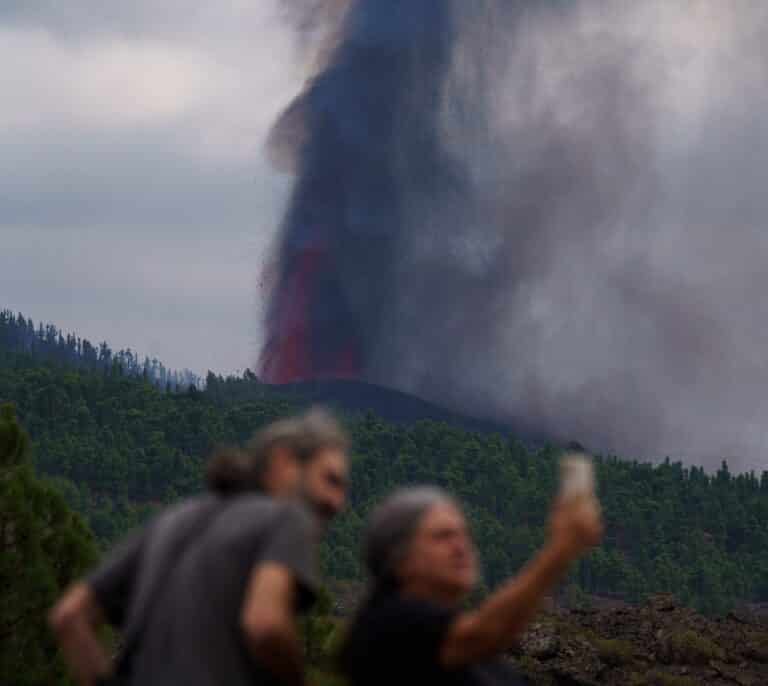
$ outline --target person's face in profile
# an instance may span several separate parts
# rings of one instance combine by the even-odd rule
[[[422,518],[413,536],[407,553],[397,571],[403,588],[432,597],[454,603],[458,602],[472,590],[478,580],[478,565],[476,552],[463,513],[451,503],[433,505]]]
[[[268,468],[261,481],[263,491],[273,497],[287,497],[295,494],[298,490],[301,478],[301,465],[292,451],[283,446],[276,446],[271,453]]]
[[[308,462],[304,468],[302,491],[304,496],[319,516],[326,520],[330,520],[344,508],[348,486],[348,459],[345,452],[336,448],[324,448],[317,452]]]

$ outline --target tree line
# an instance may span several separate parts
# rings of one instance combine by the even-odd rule
[[[36,324],[21,313],[16,314],[9,310],[0,310],[0,347],[6,351],[27,352],[42,360],[50,360],[92,370],[96,370],[114,374],[141,377],[160,388],[169,391],[176,391],[203,384],[201,378],[188,369],[176,370],[166,368],[157,358],[141,357],[129,348],[113,351],[105,341],[95,345],[87,339],[60,330],[52,324]]]

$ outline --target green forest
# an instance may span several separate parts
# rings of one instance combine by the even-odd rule
[[[5,537],[0,586],[12,579],[13,597],[2,594],[3,611],[0,632],[14,632],[13,622],[24,622],[22,607],[8,627],[4,605],[16,607],[26,596],[25,583],[45,589],[36,596],[38,612],[64,583],[94,561],[97,549],[103,550],[162,506],[201,489],[204,463],[216,445],[243,441],[265,423],[301,408],[301,401],[259,381],[252,372],[228,379],[209,373],[204,383],[172,387],[114,360],[82,359],[82,350],[98,349],[75,342],[67,355],[56,353],[56,341],[47,348],[20,341],[7,331],[24,318],[6,314],[0,321],[0,400],[8,439],[3,438],[1,525],[21,517],[30,527],[37,512],[36,564],[25,581],[13,573],[22,564],[5,553],[34,555]],[[607,528],[604,545],[575,567],[562,592],[572,600],[590,594],[640,601],[650,593],[671,592],[683,602],[713,615],[742,603],[768,601],[768,473],[732,474],[724,462],[716,474],[667,460],[654,464],[611,456],[597,456],[596,463]],[[358,537],[367,510],[394,486],[412,483],[436,483],[452,491],[466,504],[482,555],[485,588],[490,588],[519,569],[543,539],[547,508],[557,488],[557,448],[530,445],[502,433],[471,432],[451,424],[429,421],[394,424],[369,412],[343,414],[354,439],[351,505],[335,524],[321,555],[327,577],[334,582],[359,582]],[[77,515],[60,516],[66,503],[83,517],[94,538]]]
[[[71,510],[55,488],[37,477],[29,460],[31,444],[29,436],[19,424],[12,405],[0,402],[0,683],[21,686],[58,683],[69,683],[45,620],[48,610],[62,591],[91,567],[98,560],[98,550],[92,535],[81,518]]]

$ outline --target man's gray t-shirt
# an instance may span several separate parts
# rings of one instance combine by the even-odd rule
[[[247,648],[240,622],[244,596],[252,570],[260,563],[276,562],[289,568],[297,581],[301,606],[306,606],[316,591],[316,553],[317,523],[303,506],[258,495],[245,495],[229,498],[206,495],[185,502],[164,512],[147,528],[127,541],[87,580],[110,621],[127,631],[126,641],[136,647],[131,656],[130,683],[145,686],[176,684],[195,686],[269,684],[275,679],[255,662]]]

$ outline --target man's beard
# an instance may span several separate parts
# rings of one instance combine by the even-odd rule
[[[301,500],[311,511],[315,517],[318,525],[318,529],[320,534],[325,532],[336,513],[335,510],[326,504],[316,500],[307,488],[305,483],[302,483],[298,494]]]

